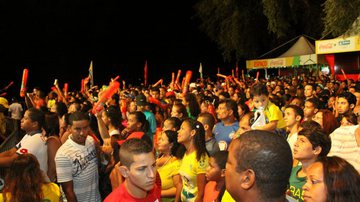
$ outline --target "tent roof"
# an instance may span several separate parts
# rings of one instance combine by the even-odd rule
[[[289,57],[303,55],[315,54],[315,49],[314,45],[310,42],[303,36],[301,36],[292,47],[288,49],[285,53],[281,54],[278,58],[285,57]]]

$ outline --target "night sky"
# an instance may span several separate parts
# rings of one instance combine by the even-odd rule
[[[199,22],[194,18],[194,12],[192,3],[187,1],[132,1],[126,2],[115,0],[102,1],[98,0],[53,0],[49,1],[41,0],[0,0],[0,34],[1,88],[5,86],[12,80],[16,83],[8,90],[18,92],[20,85],[23,67],[29,68],[28,87],[40,86],[47,92],[56,77],[61,85],[65,82],[69,83],[70,90],[79,89],[81,78],[87,77],[90,60],[94,61],[94,70],[95,84],[104,84],[117,75],[129,83],[139,84],[143,78],[143,68],[146,59],[148,61],[149,75],[149,83],[155,83],[159,78],[164,78],[167,83],[171,78],[171,72],[176,72],[180,67],[184,72],[189,69],[193,70],[195,78],[199,76],[197,71],[200,62],[202,62],[205,74],[215,74],[218,66],[228,69],[228,73],[232,72],[229,67],[236,65],[224,63],[220,52],[217,47],[198,27]]]

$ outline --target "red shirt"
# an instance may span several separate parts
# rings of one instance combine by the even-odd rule
[[[218,202],[218,197],[220,193],[220,190],[216,190],[217,182],[213,181],[210,181],[206,184],[205,189],[204,195],[203,202]]]
[[[153,189],[152,190],[148,192],[147,196],[144,198],[135,198],[129,194],[125,187],[124,183],[121,184],[121,185],[112,192],[105,198],[104,202],[160,202],[161,200],[161,188],[160,190],[156,184],[155,184]]]

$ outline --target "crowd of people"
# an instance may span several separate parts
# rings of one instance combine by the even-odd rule
[[[96,201],[114,202],[121,201],[155,202],[160,201],[208,202],[257,201],[360,201],[360,81],[347,80],[339,81],[332,76],[301,76],[292,77],[278,77],[263,79],[225,77],[221,76],[215,82],[209,79],[198,79],[192,83],[182,85],[177,83],[133,86],[122,86],[102,103],[98,102],[106,89],[86,86],[81,91],[63,92],[56,86],[49,94],[36,87],[21,100],[12,97],[10,105],[7,98],[0,96],[0,137],[10,149],[0,152],[1,188],[0,201]],[[7,139],[17,137],[18,142],[12,145]]]

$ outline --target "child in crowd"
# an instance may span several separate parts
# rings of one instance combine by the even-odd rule
[[[283,117],[282,112],[279,108],[279,107],[272,103],[269,99],[269,93],[265,85],[260,83],[254,85],[251,89],[250,94],[254,108],[258,110],[263,108],[266,120],[266,124],[262,126],[257,126],[255,129],[273,131],[275,131],[279,133],[284,133],[286,125],[284,120]]]
[[[206,113],[201,113],[197,119],[199,122],[203,124],[205,131],[205,136],[206,148],[209,154],[209,155],[213,155],[215,153],[220,150],[212,131],[215,124],[215,120],[212,114],[205,112]]]
[[[206,174],[206,178],[208,182],[205,187],[204,202],[217,202],[221,201],[222,196],[225,190],[225,169],[228,153],[228,151],[219,151],[217,152],[209,158],[209,166],[207,167]]]

